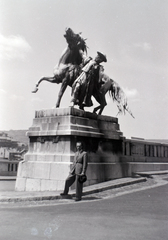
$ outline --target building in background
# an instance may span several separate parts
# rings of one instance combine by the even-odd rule
[[[6,133],[1,131],[0,132],[0,176],[8,176],[12,175],[12,176],[17,174],[17,170],[19,161],[23,160],[24,156],[28,149],[28,145],[24,143],[19,142],[15,140]]]

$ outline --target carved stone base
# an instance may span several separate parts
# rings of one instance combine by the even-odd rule
[[[52,109],[36,111],[32,126],[27,133],[29,140],[29,150],[25,156],[24,161],[20,162],[16,182],[16,190],[21,191],[50,191],[63,190],[66,177],[67,177],[74,157],[76,142],[80,140],[84,141],[85,147],[89,155],[89,163],[87,173],[88,180],[84,185],[90,185],[115,178],[122,177],[122,170],[119,161],[122,145],[123,136],[119,128],[118,119],[116,118],[105,116],[98,116],[98,115],[73,108],[61,108],[59,109]]]

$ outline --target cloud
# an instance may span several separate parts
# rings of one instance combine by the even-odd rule
[[[10,100],[11,99],[15,101],[17,100],[22,101],[25,99],[23,96],[19,96],[14,94],[10,96]]]
[[[4,89],[0,89],[0,94],[2,95],[6,95],[7,93]]]
[[[146,42],[142,43],[135,43],[134,46],[138,48],[140,48],[145,51],[150,51],[152,49],[152,45],[149,43]]]
[[[19,59],[24,60],[28,52],[29,53],[31,51],[31,47],[27,41],[21,36],[15,36],[13,35],[6,37],[1,34],[0,35],[0,59],[4,59],[8,60]]]

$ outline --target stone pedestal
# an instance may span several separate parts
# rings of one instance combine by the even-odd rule
[[[52,109],[36,111],[32,126],[27,133],[29,140],[29,150],[25,156],[24,161],[20,162],[17,175],[16,185],[15,189],[19,191],[48,191],[63,190],[65,180],[68,175],[72,161],[74,157],[76,142],[80,140],[84,141],[85,147],[89,155],[89,163],[87,173],[88,180],[84,185],[89,185],[119,177],[122,177],[122,170],[119,163],[119,158],[122,145],[122,133],[119,128],[118,119],[116,118],[105,116],[98,116],[98,115],[73,108],[61,108],[57,109]]]

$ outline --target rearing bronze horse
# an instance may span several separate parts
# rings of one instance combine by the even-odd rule
[[[83,59],[82,56],[83,52],[87,53],[87,48],[85,40],[87,40],[81,37],[80,34],[75,34],[70,27],[66,29],[64,37],[65,37],[68,44],[67,48],[64,51],[61,56],[58,64],[54,69],[54,76],[52,77],[42,77],[36,84],[35,89],[31,92],[35,94],[38,90],[39,84],[43,81],[47,81],[51,83],[58,83],[56,84],[62,83],[61,86],[56,104],[56,108],[60,107],[60,102],[63,95],[68,85],[71,86],[79,74],[81,69],[80,64],[81,64]]]

